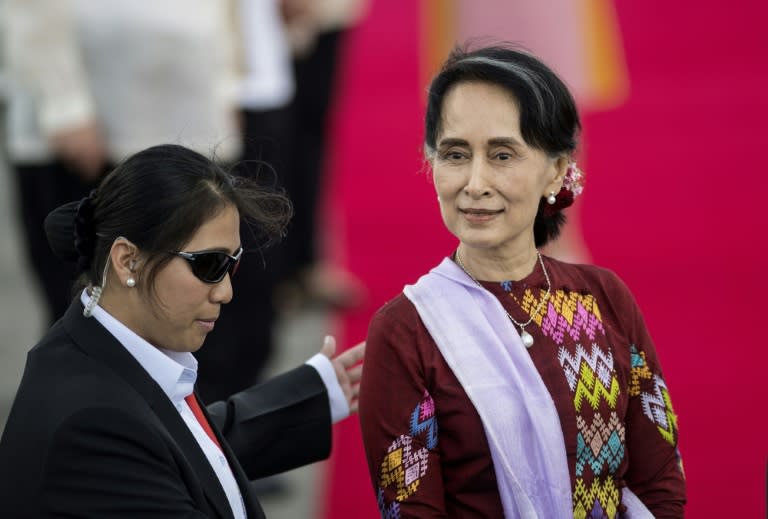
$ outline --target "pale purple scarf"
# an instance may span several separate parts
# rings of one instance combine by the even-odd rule
[[[573,517],[572,491],[561,425],[553,400],[512,324],[498,299],[471,279],[450,259],[446,259],[414,285],[405,286],[404,293],[416,308],[427,329],[479,414],[488,440],[506,519],[540,519]],[[626,517],[641,519],[653,517],[635,495],[625,488],[623,500],[630,510]]]

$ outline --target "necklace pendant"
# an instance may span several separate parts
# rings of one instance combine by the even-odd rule
[[[520,337],[522,341],[522,342],[526,348],[528,348],[532,347],[534,343],[534,339],[533,338],[528,332],[521,328]]]

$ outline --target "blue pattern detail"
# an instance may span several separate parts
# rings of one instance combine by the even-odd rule
[[[639,353],[635,345],[630,345],[631,363],[631,368],[640,368],[644,366],[645,362],[643,358]]]
[[[500,283],[502,288],[505,292],[511,292],[512,290],[513,285],[511,281],[503,281]]]
[[[591,448],[586,442],[584,436],[580,431],[577,435],[577,447],[576,476],[581,477],[584,473],[585,466],[589,465],[594,475],[601,475],[604,464],[608,466],[609,471],[608,473],[612,474],[616,472],[624,457],[624,446],[617,431],[613,431],[610,435],[607,441],[601,448],[598,455],[596,457]]]
[[[379,509],[382,519],[401,519],[399,503],[395,501],[388,505],[385,502],[383,489],[379,488],[377,492],[377,501]]]
[[[427,437],[426,446],[428,449],[432,449],[436,447],[438,439],[438,427],[435,415],[434,414],[430,417],[420,422],[421,410],[421,404],[418,404],[411,415],[410,435],[414,437],[425,432]]]

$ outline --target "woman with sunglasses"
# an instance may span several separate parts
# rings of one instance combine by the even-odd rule
[[[64,315],[29,354],[26,369],[0,444],[0,500],[4,517],[215,517],[256,518],[265,516],[247,481],[325,458],[330,453],[331,423],[355,411],[363,348],[362,344],[331,359],[335,343],[328,337],[322,351],[303,367],[202,409],[193,390],[198,368],[192,353],[199,349],[233,294],[231,281],[242,255],[240,221],[264,243],[281,234],[290,215],[289,200],[229,175],[211,160],[182,146],[162,145],[139,152],[119,165],[88,198],[60,207],[45,220],[50,243],[58,256],[77,262],[83,288]]]

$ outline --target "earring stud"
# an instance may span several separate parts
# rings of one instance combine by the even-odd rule
[[[129,277],[126,281],[126,285],[130,288],[131,288],[135,287],[136,283],[136,281],[133,277]]]
[[[556,197],[554,192],[550,192],[550,193],[546,200],[549,205],[554,205],[556,202]]]

